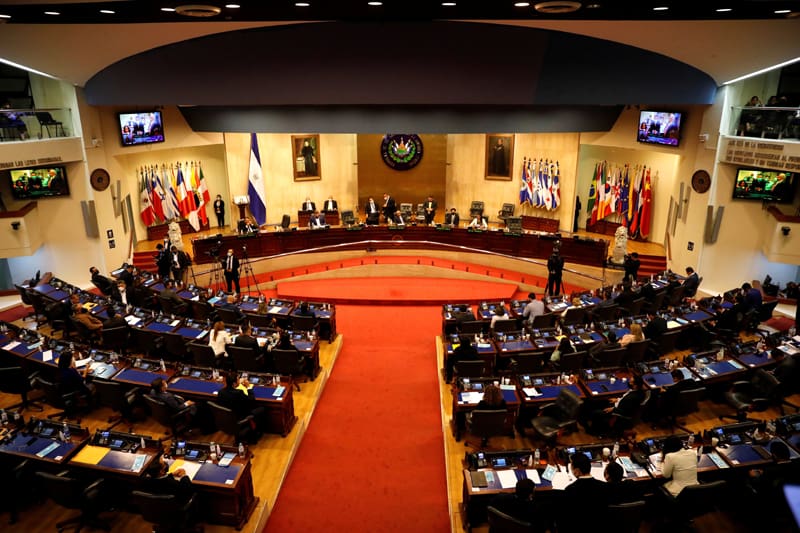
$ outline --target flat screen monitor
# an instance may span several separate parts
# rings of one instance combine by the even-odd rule
[[[118,119],[122,146],[131,146],[145,144],[159,143],[164,142],[164,134],[162,116],[160,111],[153,110],[151,111],[118,113]]]
[[[637,140],[642,143],[670,146],[678,146],[680,141],[682,124],[684,117],[684,113],[680,112],[648,111],[641,111],[640,113]]]
[[[739,199],[754,200],[779,203],[792,203],[798,177],[797,173],[749,168],[738,168],[733,191],[733,199]]]
[[[12,195],[17,199],[35,199],[62,196],[69,196],[69,191],[65,166],[51,166],[49,167],[35,167],[23,169],[9,170],[10,175]]]

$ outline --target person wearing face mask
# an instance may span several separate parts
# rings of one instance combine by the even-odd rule
[[[233,249],[229,249],[226,257],[222,260],[225,278],[227,285],[227,291],[232,293],[232,286],[235,285],[236,291],[237,294],[241,292],[239,279],[240,277],[239,269],[240,267],[238,258],[234,257]]]

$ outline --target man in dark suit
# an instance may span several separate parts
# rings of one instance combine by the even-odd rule
[[[135,279],[134,272],[134,268],[132,264],[125,264],[123,270],[118,276],[119,279],[125,282],[128,287],[133,287]]]
[[[450,211],[450,212],[445,215],[445,224],[450,226],[457,227],[460,221],[460,218],[454,206]]]
[[[170,264],[174,281],[185,281],[185,278],[188,268],[191,264],[191,260],[186,252],[179,250],[176,246],[172,245],[170,252]]]
[[[475,346],[473,346],[472,341],[469,335],[461,335],[458,346],[453,350],[453,354],[447,357],[445,373],[447,383],[452,380],[456,363],[464,361],[475,361],[480,359],[479,355]]]
[[[428,196],[427,199],[423,205],[425,216],[425,223],[428,225],[432,224],[435,216],[438,205],[436,201],[431,197],[433,196]]]
[[[302,211],[311,212],[315,211],[316,209],[315,203],[311,201],[309,197],[307,197],[303,203],[302,202],[301,209]]]
[[[256,354],[261,351],[256,338],[252,336],[252,330],[249,324],[245,324],[247,325],[243,326],[242,333],[237,336],[234,342],[234,345],[239,347],[252,348]]]
[[[257,406],[254,394],[252,390],[252,385],[246,380],[240,379],[235,372],[224,372],[225,386],[218,392],[217,401],[222,406],[232,410],[240,420],[252,415],[256,422],[257,428],[263,431],[265,424],[266,411],[264,407]]]
[[[662,418],[670,415],[674,408],[681,392],[688,390],[696,389],[701,387],[697,383],[690,379],[685,379],[683,372],[679,369],[675,369],[671,373],[673,384],[663,389],[660,395],[659,406],[659,414]]]
[[[123,327],[127,327],[128,325],[124,318],[116,313],[115,309],[112,307],[108,307],[107,312],[108,317],[103,323],[103,328],[106,330],[114,328]]]
[[[233,254],[233,249],[229,249],[226,257],[222,260],[225,278],[228,292],[232,292],[232,287],[235,286],[237,294],[241,292],[239,278],[240,280],[240,266],[238,258]]]
[[[591,460],[582,453],[574,453],[570,460],[572,473],[577,479],[565,488],[561,511],[558,516],[559,531],[584,533],[590,531],[596,531],[598,524],[604,524],[607,511],[608,499],[605,483],[592,477],[591,472]]]
[[[102,293],[106,295],[111,294],[112,290],[112,283],[110,279],[102,275],[95,266],[90,267],[91,281]]]
[[[366,224],[371,225],[376,225],[379,223],[380,209],[378,205],[374,200],[374,198],[370,196],[365,204],[365,208],[364,212],[366,217]]]
[[[156,246],[157,252],[155,258],[155,262],[157,269],[159,278],[162,279],[169,277],[171,264],[170,261],[170,252],[160,243]]]
[[[111,296],[112,299],[121,303],[124,305],[133,305],[133,292],[124,280],[119,280],[113,289]]]
[[[323,209],[323,211],[327,212],[331,212],[338,211],[338,205],[336,200],[334,200],[332,196],[328,196],[330,197],[324,202]]]
[[[638,276],[638,271],[640,267],[641,263],[639,259],[638,253],[634,252],[631,254],[625,256],[625,260],[623,265],[625,274],[624,275],[624,279],[632,282],[637,280]]]
[[[492,499],[490,505],[499,511],[521,521],[529,523],[534,527],[530,530],[535,533],[547,531],[552,529],[552,522],[545,506],[537,503],[534,498],[535,484],[531,479],[525,478],[518,481],[516,485],[514,494],[501,494]]]
[[[742,290],[744,307],[744,312],[754,309],[758,310],[764,301],[760,290],[752,287],[750,283],[745,282],[742,286]]]
[[[662,335],[668,331],[667,321],[662,317],[653,313],[648,313],[648,324],[642,329],[646,339],[658,342]]]
[[[687,276],[683,282],[684,290],[684,296],[691,298],[695,296],[700,283],[698,274],[694,270],[692,267],[686,267],[685,271]]]
[[[186,309],[187,305],[177,294],[174,289],[175,285],[172,280],[166,280],[164,283],[164,289],[159,294],[159,298],[170,301],[174,312],[179,314]]]
[[[309,218],[309,229],[320,229],[326,227],[325,215],[315,210]]]
[[[388,194],[389,193],[384,193],[383,200],[384,200],[383,207],[383,212],[384,218],[387,223],[392,220],[395,213],[397,211],[395,199]]]
[[[641,377],[637,375],[632,378],[629,383],[630,389],[620,397],[614,401],[612,405],[604,409],[591,413],[587,422],[587,431],[596,435],[602,434],[615,427],[620,419],[630,419],[635,418],[640,411],[648,396],[644,388],[644,383]]]
[[[164,403],[171,411],[174,415],[186,409],[186,416],[193,416],[196,412],[197,408],[193,401],[184,399],[182,397],[167,391],[167,383],[160,376],[151,382],[151,389],[150,396]]]

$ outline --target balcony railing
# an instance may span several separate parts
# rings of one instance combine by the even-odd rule
[[[68,137],[73,135],[72,128],[72,117],[70,108],[40,108],[36,109],[0,109],[0,142],[34,140],[59,137]]]
[[[782,140],[800,141],[800,108],[794,107],[737,107],[733,106],[731,116],[731,135],[749,137]]]

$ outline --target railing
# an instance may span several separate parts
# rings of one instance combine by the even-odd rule
[[[783,140],[800,141],[800,108],[794,107],[742,107],[732,106],[731,111],[731,135],[737,136]]]
[[[0,109],[0,142],[36,140],[45,138],[66,137],[73,135],[71,108],[35,108],[33,109]]]

